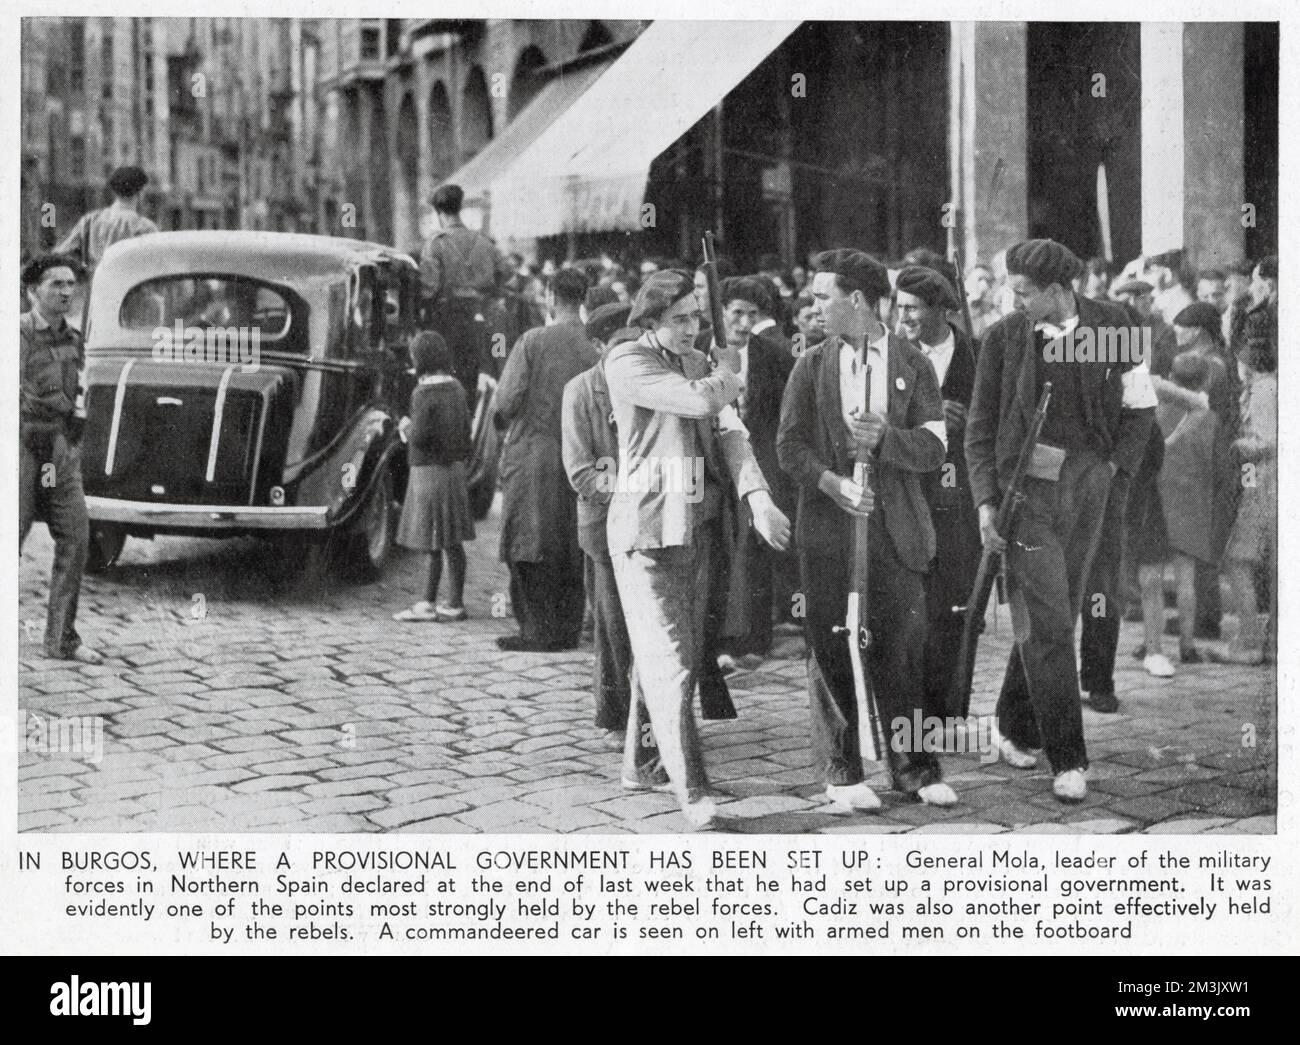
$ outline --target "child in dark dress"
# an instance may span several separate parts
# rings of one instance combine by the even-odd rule
[[[397,538],[399,545],[430,554],[425,598],[393,616],[397,621],[442,621],[466,619],[462,600],[467,560],[462,544],[476,537],[468,497],[466,463],[472,454],[471,427],[464,390],[451,374],[453,359],[444,339],[435,332],[421,332],[412,342],[410,351],[418,383],[411,396],[409,416],[401,421],[401,431],[408,445],[409,479]],[[445,557],[449,588],[446,603],[436,602]]]

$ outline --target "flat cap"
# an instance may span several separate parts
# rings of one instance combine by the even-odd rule
[[[1022,275],[1043,289],[1055,283],[1068,289],[1072,281],[1084,272],[1084,263],[1065,246],[1051,239],[1035,239],[1019,242],[1006,251],[1006,267],[1009,275]]]
[[[1140,295],[1154,293],[1154,287],[1148,282],[1141,280],[1130,280],[1112,289],[1114,294],[1121,295],[1135,294]]]
[[[932,308],[955,309],[961,306],[948,280],[940,273],[930,268],[918,265],[911,265],[900,271],[896,279],[895,288],[897,292],[906,293],[921,299],[928,306]]]
[[[681,271],[669,269],[653,272],[647,276],[633,302],[628,320],[630,324],[646,327],[651,325],[671,306],[689,294],[694,295],[694,276]]]
[[[603,343],[607,342],[615,331],[627,326],[631,308],[630,304],[616,301],[598,306],[589,316],[584,328],[588,337]]]
[[[852,290],[859,290],[874,304],[877,299],[891,295],[891,288],[886,268],[872,256],[853,248],[840,248],[819,253],[812,260],[817,271],[833,273]]]

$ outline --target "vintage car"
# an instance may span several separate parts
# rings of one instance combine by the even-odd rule
[[[127,536],[188,535],[207,537],[278,533],[296,547],[332,546],[363,576],[376,576],[392,549],[398,508],[406,487],[407,457],[398,429],[413,383],[407,346],[416,332],[418,270],[410,256],[381,245],[333,237],[249,231],[162,232],[119,242],[107,250],[95,272],[85,314],[87,424],[82,446],[82,469],[92,532],[89,570],[102,570],[115,561]],[[495,440],[490,437],[492,380],[484,379],[475,414],[475,447],[493,456],[471,462],[476,507],[490,502],[496,481]]]

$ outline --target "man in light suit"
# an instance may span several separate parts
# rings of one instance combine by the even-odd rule
[[[715,814],[691,705],[699,663],[708,590],[711,526],[734,534],[738,498],[746,501],[758,531],[773,547],[784,548],[789,540],[789,522],[776,507],[749,446],[747,434],[731,406],[740,392],[735,353],[715,344],[713,359],[693,348],[701,319],[690,274],[669,270],[651,274],[637,295],[629,321],[646,331],[640,339],[615,346],[603,364],[619,438],[619,475],[607,518],[607,541],[634,655],[634,694],[639,687],[670,783],[688,820],[697,827],[709,826]],[[626,743],[637,744],[646,724],[637,721],[635,700]]]
[[[877,810],[881,801],[865,781],[858,735],[858,713],[848,640],[833,630],[844,622],[853,555],[856,517],[869,515],[869,622],[873,641],[866,660],[887,739],[889,765],[895,789],[933,805],[954,805],[958,798],[942,780],[938,757],[915,736],[907,745],[892,742],[893,725],[922,707],[925,628],[925,575],[935,551],[935,536],[920,480],[945,462],[946,432],[942,399],[934,369],[917,349],[888,331],[878,315],[878,302],[891,294],[886,268],[862,251],[843,249],[818,254],[812,290],[827,331],[826,341],[801,355],[786,387],[777,442],[780,464],[800,487],[796,538],[806,605],[807,663],[813,745],[830,802],[850,810]],[[871,452],[874,489],[859,487],[851,478],[859,450]]]

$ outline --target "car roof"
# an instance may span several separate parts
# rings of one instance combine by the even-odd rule
[[[393,262],[415,266],[410,255],[383,244],[338,237],[296,233],[237,230],[197,230],[153,233],[120,241],[107,248],[98,267],[114,269],[120,266],[151,275],[178,274],[202,271],[227,272],[283,281],[288,277],[322,275],[347,269],[360,261]]]

